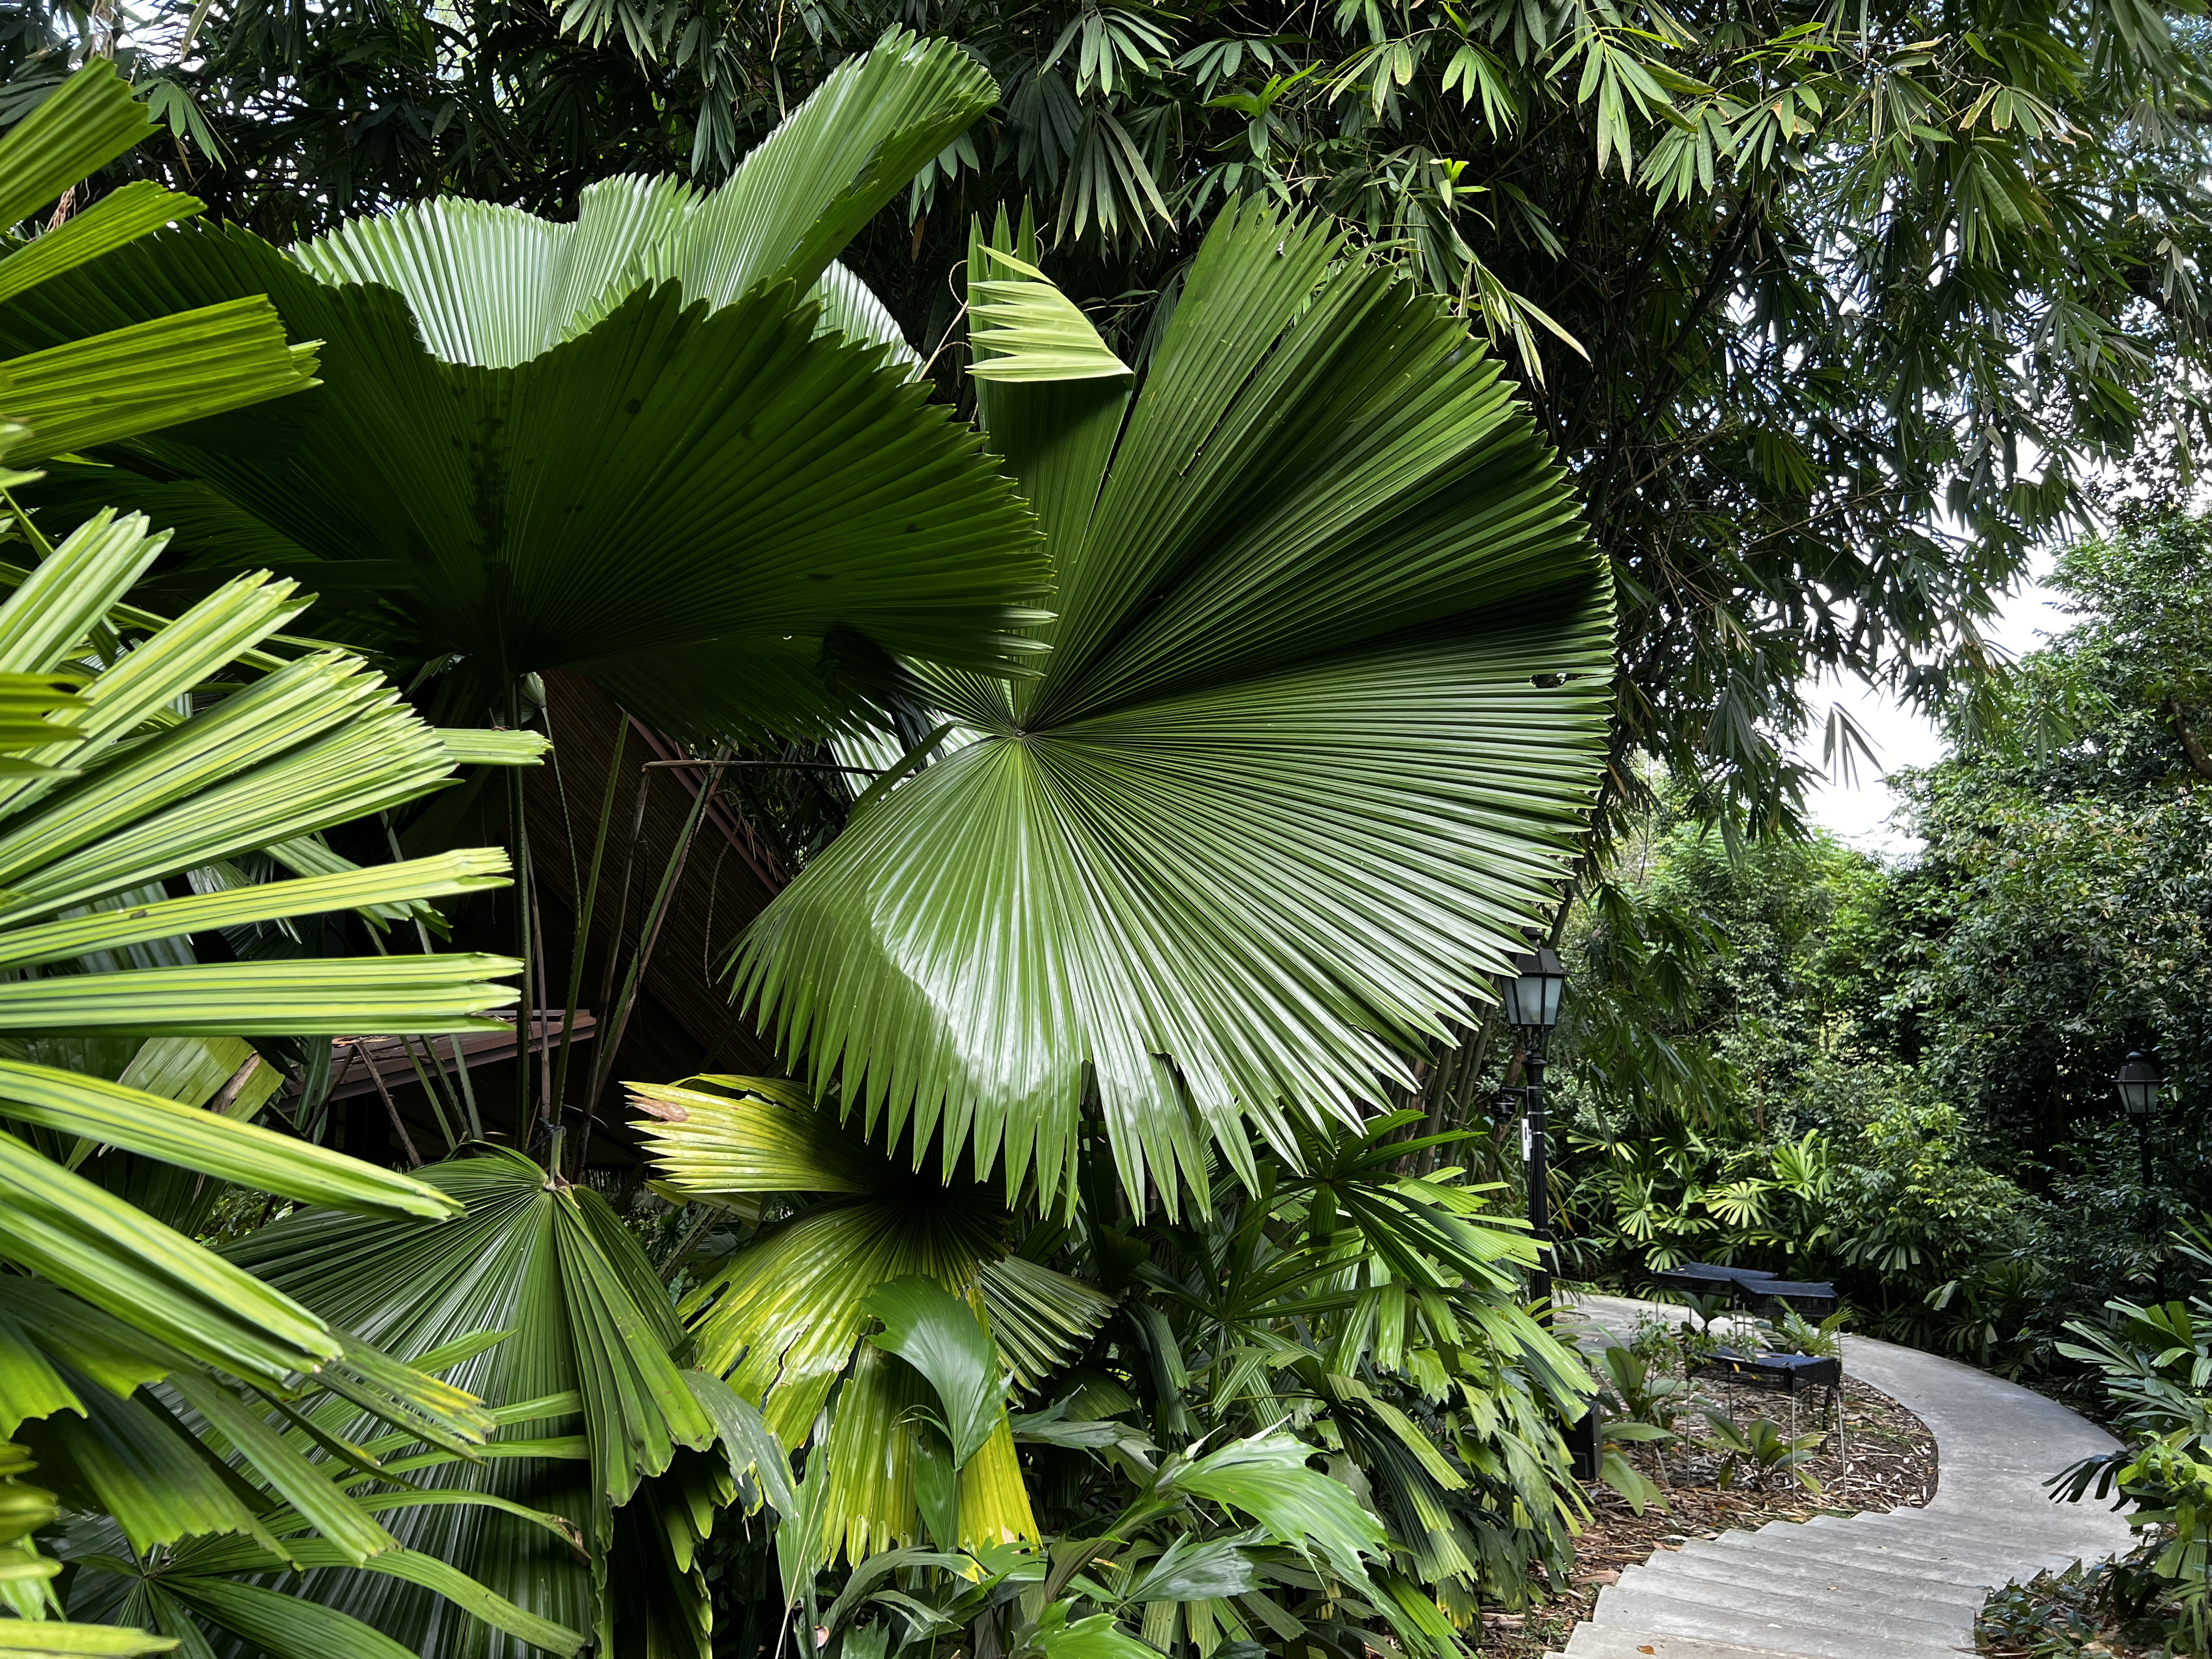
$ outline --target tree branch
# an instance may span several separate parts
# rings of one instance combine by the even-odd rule
[[[2191,769],[2201,776],[2212,780],[2212,755],[2185,717],[2184,708],[2177,696],[2168,696],[2162,703],[2160,712],[2173,726]]]

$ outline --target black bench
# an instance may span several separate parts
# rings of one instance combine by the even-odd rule
[[[1739,1287],[1739,1301],[1753,1310],[1771,1317],[1778,1310],[1778,1304],[1787,1304],[1801,1316],[1811,1319],[1823,1318],[1834,1312],[1838,1304],[1838,1295],[1833,1284],[1818,1281],[1785,1281],[1768,1277],[1743,1283]]]
[[[1799,1354],[1742,1353],[1723,1348],[1699,1369],[1700,1374],[1715,1375],[1778,1388],[1792,1395],[1814,1387],[1839,1388],[1842,1376],[1839,1358]]]
[[[1780,1304],[1788,1304],[1802,1316],[1818,1319],[1835,1311],[1838,1297],[1832,1284],[1815,1281],[1786,1281],[1766,1271],[1697,1262],[1684,1262],[1653,1275],[1660,1289],[1705,1297],[1728,1294],[1740,1309],[1771,1316]]]
[[[1656,1281],[1662,1289],[1704,1296],[1718,1294],[1740,1295],[1745,1280],[1772,1279],[1776,1275],[1758,1270],[1691,1261],[1655,1273]]]

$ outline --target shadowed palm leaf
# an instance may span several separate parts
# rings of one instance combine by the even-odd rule
[[[325,387],[271,418],[231,417],[119,456],[161,478],[58,468],[43,499],[78,505],[90,489],[174,524],[189,566],[228,572],[246,561],[308,574],[347,636],[419,661],[458,654],[488,695],[525,672],[580,668],[658,724],[694,733],[827,728],[859,716],[889,651],[990,672],[1014,667],[1035,647],[1020,635],[1046,573],[1026,513],[981,447],[874,338],[817,332],[823,315],[880,333],[881,308],[830,264],[836,249],[902,184],[912,157],[933,154],[992,100],[990,79],[951,46],[894,34],[832,78],[714,195],[635,179],[594,185],[571,226],[477,203],[434,204],[343,230],[288,256],[238,230],[164,235],[105,262],[97,283],[65,278],[0,307],[0,343],[34,348],[197,304],[266,293],[295,334],[321,341]]]
[[[1128,1189],[1198,1182],[1210,1135],[1241,1173],[1253,1167],[1248,1123],[1295,1164],[1295,1123],[1340,1114],[1408,1079],[1404,1055],[1442,1037],[1551,902],[1604,763],[1611,607],[1564,477],[1498,374],[1440,303],[1364,262],[1324,230],[1248,205],[1209,233],[1150,376],[1136,394],[1072,307],[1052,306],[1021,246],[971,289],[979,351],[979,408],[1045,525],[1060,586],[1043,677],[1018,683],[936,672],[942,708],[978,735],[874,803],[769,908],[740,948],[740,991],[869,1121],[988,1172],[1002,1155],[1007,1188],[1063,1189],[1085,1089],[1094,1090]]]

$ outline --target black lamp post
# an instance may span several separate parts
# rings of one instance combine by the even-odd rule
[[[2154,1232],[2153,1204],[2153,1170],[2148,1128],[2158,1110],[2160,1093],[2166,1080],[2162,1067],[2154,1054],[2138,1049],[2130,1054],[2114,1079],[2124,1112],[2135,1128],[2140,1155],[2145,1218],[2143,1231],[2148,1234]],[[2154,1283],[2156,1297],[2163,1300],[2162,1264],[2154,1255]]]
[[[1537,1301],[1548,1304],[1552,1292],[1545,1089],[1546,1049],[1549,1035],[1558,1021],[1567,976],[1557,954],[1546,945],[1533,952],[1516,955],[1516,976],[1500,986],[1503,1018],[1516,1030],[1523,1051],[1523,1139],[1531,1230],[1538,1248],[1539,1265],[1531,1277],[1531,1293]]]

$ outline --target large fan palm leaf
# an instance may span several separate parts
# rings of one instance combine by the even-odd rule
[[[741,947],[741,984],[787,1046],[874,1121],[1022,1183],[1062,1191],[1085,1092],[1093,1092],[1130,1190],[1194,1181],[1212,1139],[1240,1170],[1251,1169],[1251,1127],[1295,1164],[1297,1121],[1345,1115],[1408,1080],[1406,1056],[1446,1036],[1556,894],[1604,762],[1610,597],[1560,469],[1461,322],[1322,228],[1248,205],[1210,233],[1142,390],[1024,258],[971,257],[981,416],[1047,526],[1060,586],[1043,675],[1018,682],[939,673],[940,702],[974,737],[871,805],[767,910]]]
[[[994,673],[1021,665],[1046,571],[1027,513],[975,436],[928,398],[881,337],[887,319],[832,256],[904,180],[900,169],[937,150],[992,100],[989,76],[950,45],[894,34],[839,71],[716,192],[701,197],[667,182],[611,179],[586,191],[573,224],[472,203],[436,203],[348,228],[287,255],[238,230],[167,234],[106,261],[97,283],[64,278],[0,307],[0,343],[35,349],[198,304],[265,293],[295,335],[320,341],[324,386],[269,420],[234,416],[117,456],[143,475],[57,471],[47,500],[95,489],[175,525],[188,567],[227,572],[246,561],[308,574],[326,599],[324,626],[413,660],[461,659],[492,690],[527,672],[580,668],[658,724],[694,733],[830,728],[862,714],[893,653]]]

